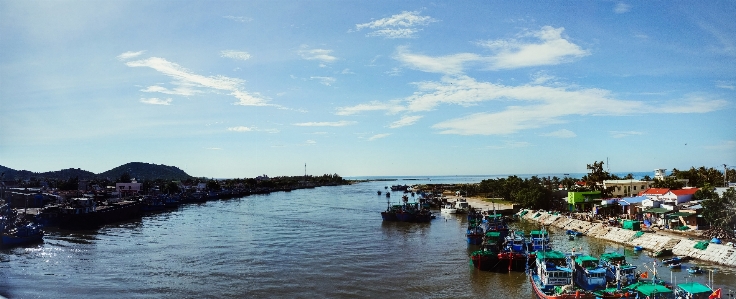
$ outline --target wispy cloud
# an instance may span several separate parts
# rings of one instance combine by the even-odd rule
[[[615,6],[614,8],[614,12],[618,14],[622,14],[630,11],[631,7],[631,6],[622,2],[618,2]]]
[[[313,76],[309,78],[313,80],[317,80],[322,84],[328,86],[336,82],[336,78],[332,77],[314,76]]]
[[[359,104],[354,106],[348,107],[341,107],[337,108],[336,114],[344,116],[358,114],[362,112],[371,111],[386,111],[390,114],[394,114],[406,110],[398,101],[388,103],[384,103],[376,101],[374,101],[364,104]]]
[[[329,55],[334,51],[325,49],[311,49],[306,45],[302,45],[297,52],[303,59],[308,60],[317,60],[326,63],[334,62],[337,58],[335,56]]]
[[[140,91],[145,92],[155,92],[167,94],[178,95],[188,96],[193,95],[198,93],[202,93],[202,91],[197,90],[188,85],[181,84],[173,89],[168,89],[168,88],[157,85],[150,86],[140,90]]]
[[[155,105],[171,105],[172,99],[170,98],[165,99],[153,98],[141,98],[140,101],[141,103]]]
[[[221,56],[222,57],[245,61],[251,58],[251,55],[248,53],[243,51],[229,50],[224,50],[220,52]]]
[[[721,81],[717,81],[716,83],[716,87],[725,89],[736,90],[736,84],[733,83],[735,82]]]
[[[217,147],[209,147],[204,149],[208,150],[221,150],[221,148]]]
[[[569,130],[565,129],[555,131],[544,134],[541,135],[544,136],[549,137],[564,138],[573,138],[577,136],[575,133]]]
[[[643,135],[644,134],[643,132],[635,131],[609,131],[609,135],[610,133],[613,138],[623,138],[631,136]]]
[[[476,43],[480,46],[492,50],[495,54],[487,56],[471,53],[459,53],[441,56],[433,56],[411,53],[406,45],[398,47],[394,58],[409,68],[431,73],[450,74],[462,74],[467,66],[478,65],[483,68],[491,70],[514,69],[528,67],[548,65],[556,65],[570,61],[574,58],[578,58],[590,55],[588,51],[562,37],[564,27],[556,28],[549,26],[545,26],[537,31],[523,32],[515,39],[480,41]]]
[[[395,67],[390,70],[385,72],[384,73],[390,76],[399,76],[401,73],[401,69],[399,68]]]
[[[238,22],[249,22],[253,20],[252,18],[241,16],[235,16],[229,15],[227,16],[223,16],[223,18]]]
[[[516,148],[520,148],[527,147],[531,145],[529,142],[510,141],[506,141],[501,145],[493,145],[487,146],[487,148],[492,149],[503,149]]]
[[[573,58],[577,58],[590,55],[590,52],[573,43],[562,37],[564,27],[556,28],[549,26],[544,26],[538,31],[533,31],[522,33],[518,39],[495,40],[479,42],[480,45],[497,52],[487,60],[491,69],[512,69],[526,67],[545,65],[556,65],[567,61]]]
[[[146,51],[139,51],[135,52],[130,51],[126,52],[125,52],[117,56],[117,59],[121,60],[127,60],[141,55]]]
[[[389,124],[389,128],[397,128],[412,125],[424,116],[413,116],[405,115],[400,120],[393,122],[390,126]]]
[[[299,123],[295,123],[292,125],[299,126],[318,127],[322,127],[326,126],[331,127],[339,127],[351,125],[356,123],[358,122],[352,121],[338,121],[336,122],[311,122]]]
[[[313,140],[306,140],[305,143],[308,144],[316,144],[317,142]]]
[[[458,74],[463,72],[463,67],[465,63],[482,60],[482,57],[476,54],[468,53],[462,53],[444,56],[436,57],[418,54],[409,53],[408,48],[404,46],[400,46],[394,58],[400,61],[410,68],[426,72],[448,74]]]
[[[229,92],[229,95],[234,96],[238,101],[234,103],[235,105],[254,106],[276,106],[268,104],[266,99],[260,97],[256,94],[252,94],[242,89],[244,80],[220,75],[212,76],[205,76],[194,73],[182,67],[175,63],[167,61],[166,59],[157,57],[152,57],[147,59],[125,62],[128,67],[149,67],[177,80],[173,83],[180,86],[185,86],[195,88],[208,88],[212,90]]]
[[[235,127],[231,127],[227,128],[228,131],[243,132],[249,132],[254,130],[253,128],[244,126],[237,126]]]
[[[711,150],[731,150],[736,149],[736,141],[732,140],[725,140],[727,141],[722,141],[720,144],[704,146],[703,148]]]
[[[413,113],[435,110],[444,105],[456,105],[466,107],[476,106],[487,101],[500,101],[504,103],[510,103],[505,109],[485,112],[479,112],[461,117],[442,121],[431,126],[444,134],[475,135],[499,135],[510,134],[525,130],[545,127],[550,125],[566,123],[570,116],[577,115],[637,115],[653,111],[668,113],[703,113],[721,109],[727,106],[727,102],[720,99],[714,99],[705,95],[691,96],[683,100],[661,103],[656,106],[641,101],[617,100],[610,91],[601,89],[559,86],[555,87],[535,85],[510,86],[479,81],[467,76],[443,76],[440,81],[427,81],[414,83],[418,89],[414,94],[403,99],[386,103],[376,101],[338,109],[336,115],[349,115],[371,111],[382,111],[390,113],[404,112]]]
[[[356,31],[359,31],[363,29],[372,29],[373,31],[366,34],[366,36],[371,36],[382,37],[391,39],[402,38],[413,38],[421,29],[419,28],[438,21],[428,16],[421,16],[419,11],[404,11],[404,12],[385,18],[366,23],[356,24]]]
[[[377,134],[372,136],[367,139],[369,141],[373,141],[379,139],[384,138],[392,134],[388,133],[383,133],[381,134]]]
[[[665,103],[659,108],[659,112],[666,113],[706,113],[724,108],[729,105],[728,101],[720,99],[712,99],[705,95],[695,94],[691,94],[681,99],[673,100]]]

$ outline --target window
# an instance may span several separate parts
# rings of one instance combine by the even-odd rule
[[[633,186],[633,190],[636,190],[638,188],[635,186]]]

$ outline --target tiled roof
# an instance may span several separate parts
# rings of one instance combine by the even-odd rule
[[[678,196],[685,195],[692,195],[696,193],[699,189],[697,188],[693,188],[689,189],[673,190],[670,191],[674,194]]]
[[[639,196],[644,195],[663,195],[670,191],[670,189],[666,188],[650,188],[646,190],[639,193]]]

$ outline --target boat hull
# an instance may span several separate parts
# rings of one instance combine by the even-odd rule
[[[35,234],[37,235],[21,237],[17,236],[5,235],[2,236],[0,245],[5,247],[16,246],[27,244],[38,243],[42,242],[43,238],[43,234]]]
[[[587,292],[577,291],[569,293],[557,294],[549,294],[552,292],[545,292],[540,286],[540,282],[536,274],[528,275],[531,283],[532,284],[532,288],[535,294],[536,298],[543,299],[595,299],[595,296],[591,293]]]

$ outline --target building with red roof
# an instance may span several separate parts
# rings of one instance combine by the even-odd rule
[[[686,202],[690,201],[695,193],[700,189],[697,188],[687,188],[689,189],[671,190],[660,197],[664,202],[662,203],[669,205],[675,205]]]

